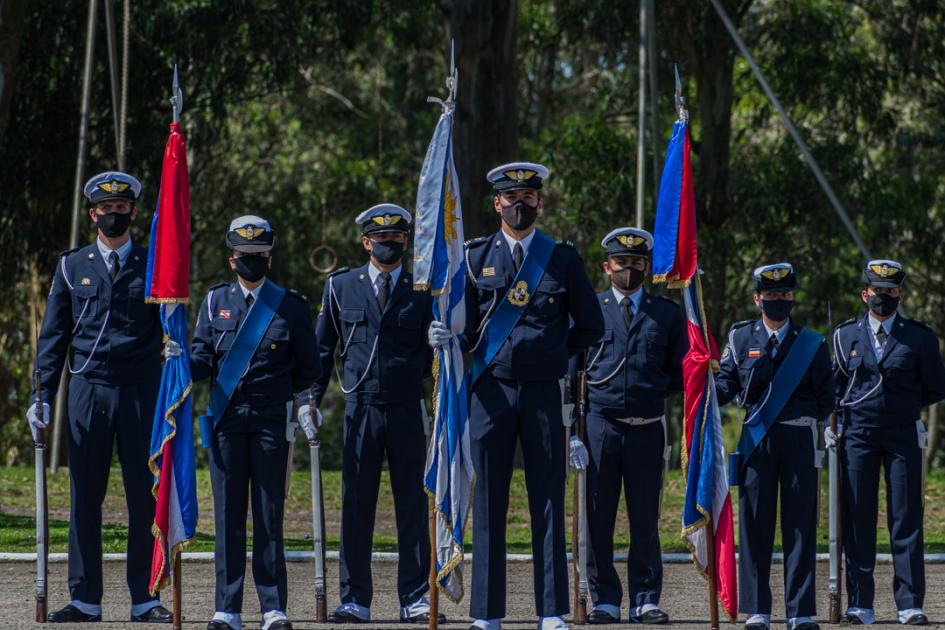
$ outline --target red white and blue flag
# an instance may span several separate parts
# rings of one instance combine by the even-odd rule
[[[696,223],[687,115],[681,110],[680,120],[675,123],[661,180],[654,231],[653,269],[654,279],[682,289],[688,324],[689,350],[683,359],[684,393],[684,442],[682,446],[682,470],[687,482],[682,519],[682,537],[689,547],[698,570],[706,577],[714,577],[723,610],[733,621],[737,614],[737,588],[732,504],[729,489],[720,413],[715,389],[714,372],[718,365],[718,349],[706,321],[697,269]]]
[[[188,319],[185,305],[188,299],[190,236],[189,185],[185,141],[178,122],[172,122],[165,150],[157,209],[152,223],[146,283],[148,302],[159,303],[165,337],[180,344],[182,354],[165,360],[152,431],[149,466],[154,476],[153,494],[156,500],[156,509],[152,532],[155,537],[149,586],[151,594],[156,594],[167,582],[177,554],[194,536],[198,517],[192,413],[190,361],[188,347]]]

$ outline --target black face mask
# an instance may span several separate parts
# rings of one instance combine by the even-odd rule
[[[643,282],[644,278],[644,271],[631,267],[621,269],[615,269],[611,268],[612,272],[611,277],[612,284],[619,290],[626,292],[632,292],[639,288]]]
[[[132,212],[123,214],[117,213],[111,213],[97,216],[97,227],[106,237],[113,238],[122,236],[129,228],[132,218]]]
[[[869,310],[881,317],[885,317],[895,313],[900,302],[899,298],[893,297],[887,294],[876,294],[868,296],[867,302]]]
[[[764,299],[760,302],[762,311],[769,319],[775,322],[779,322],[787,319],[795,303],[795,300],[766,300]]]
[[[538,205],[532,206],[522,201],[518,201],[513,204],[501,206],[501,212],[502,220],[511,228],[518,231],[527,229],[535,222],[538,212]]]
[[[387,265],[396,263],[402,258],[406,244],[396,241],[372,241],[372,245],[371,254],[379,263]]]
[[[248,282],[255,282],[260,280],[267,274],[269,267],[269,258],[259,255],[245,255],[245,254],[234,260],[236,274]]]

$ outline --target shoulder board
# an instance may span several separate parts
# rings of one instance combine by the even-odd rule
[[[350,270],[349,267],[345,266],[337,269],[330,273],[329,273],[327,277],[330,278],[335,276],[346,272]]]
[[[835,327],[837,329],[853,324],[857,322],[859,318],[855,317],[853,317],[847,320],[846,320]]]
[[[209,288],[207,292],[216,290],[225,287],[229,285],[229,283],[224,281],[225,282],[220,282],[210,287]]]
[[[670,298],[662,295],[658,295],[657,298],[666,302],[674,307],[678,309],[680,308],[679,304]]]
[[[557,242],[556,240],[556,245],[563,246],[565,246],[576,249],[575,245],[570,241],[568,240],[558,240]]]
[[[935,334],[933,330],[926,324],[922,322],[917,320],[904,317],[900,315],[897,317],[904,323],[913,324],[934,334]]]
[[[467,248],[471,247],[475,247],[483,244],[489,241],[492,238],[489,236],[484,236],[476,238],[465,241],[465,245]]]
[[[733,329],[740,328],[747,325],[754,323],[755,320],[751,319],[747,320],[743,320],[732,324],[731,328]]]
[[[293,289],[287,289],[287,293],[304,302],[308,302],[308,298],[304,295]]]
[[[58,258],[64,257],[69,255],[79,250],[78,246],[77,248],[68,249],[63,251],[58,254]]]

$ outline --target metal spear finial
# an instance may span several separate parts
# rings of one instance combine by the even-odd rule
[[[683,121],[688,121],[689,117],[688,111],[685,107],[685,103],[682,94],[682,84],[678,70],[678,66],[674,63],[675,87],[675,105],[678,116],[678,120]]]
[[[170,99],[172,107],[172,118],[173,122],[179,122],[180,116],[184,107],[184,96],[179,83],[179,76],[177,63],[174,68],[172,83],[172,95]]]
[[[444,112],[451,112],[455,107],[455,102],[458,85],[458,72],[455,62],[455,41],[451,38],[451,48],[450,69],[449,74],[446,79],[446,85],[448,89],[448,96],[446,100],[435,97],[428,97],[426,101],[440,104]]]

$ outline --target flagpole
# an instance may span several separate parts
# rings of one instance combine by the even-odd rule
[[[182,600],[181,569],[181,555],[178,551],[174,560],[173,567],[173,590],[172,588],[173,598],[172,610],[173,616],[173,626],[174,630],[181,630],[182,624],[181,604]]]
[[[435,497],[431,497],[430,502],[431,551],[430,558],[430,593],[429,630],[437,630],[438,625],[439,589],[437,574],[437,530]]]

